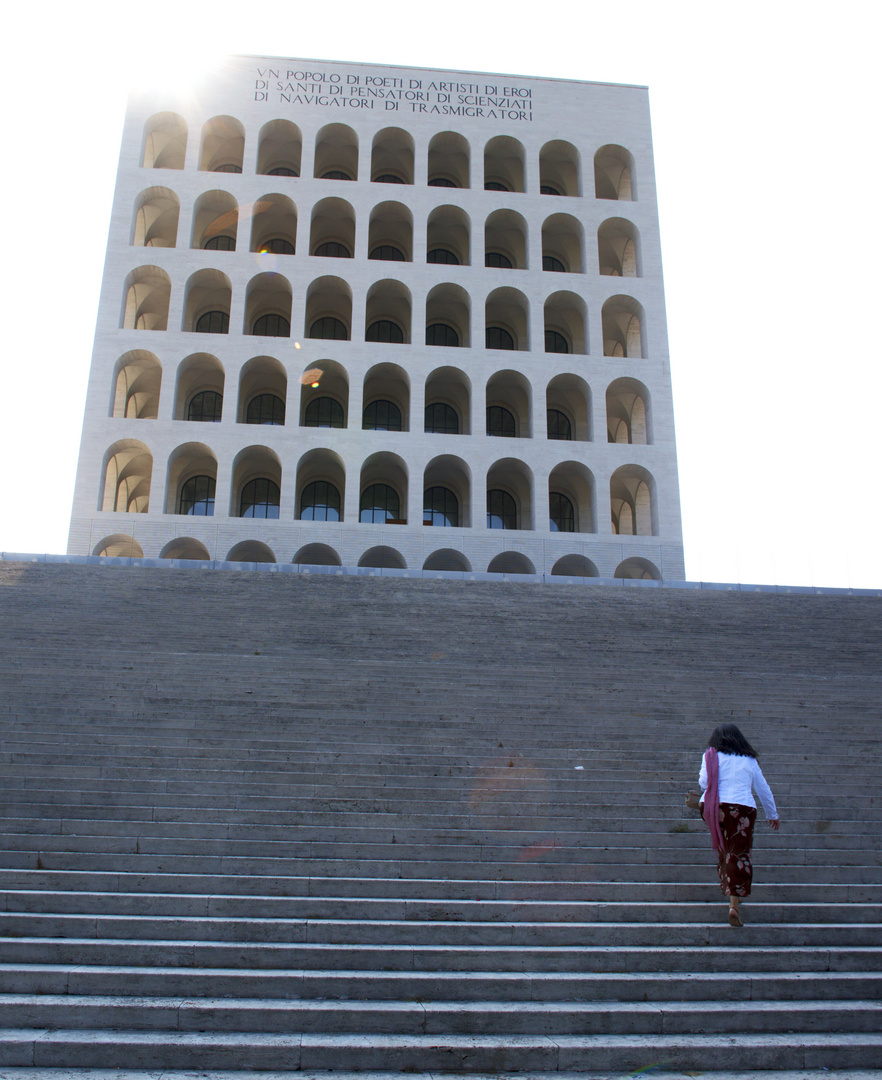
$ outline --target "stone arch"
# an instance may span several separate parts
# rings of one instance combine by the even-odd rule
[[[182,330],[193,332],[214,333],[228,333],[232,295],[231,282],[227,275],[216,269],[203,269],[193,274],[186,283]]]
[[[487,141],[484,151],[484,190],[502,190],[512,192],[525,192],[525,151],[522,143],[510,136],[497,136]],[[497,188],[488,189],[488,184],[501,186]]]
[[[652,443],[651,402],[649,391],[645,385],[635,379],[621,378],[611,383],[606,392],[606,401],[608,436],[608,441],[612,443],[644,445]]]
[[[280,273],[267,272],[256,275],[249,281],[246,291],[243,334],[256,336],[289,338],[291,330],[290,324],[293,298],[291,283]]]
[[[592,426],[592,397],[590,388],[587,382],[579,376],[571,373],[561,373],[550,380],[546,389],[546,412],[555,411],[564,415],[570,424],[570,439],[560,441],[591,441],[593,437]]]
[[[413,215],[409,208],[400,203],[389,201],[376,205],[370,214],[368,248],[369,258],[373,260],[411,262],[413,249]],[[403,258],[397,259],[391,252],[398,252]]]
[[[296,478],[296,494],[294,514],[296,520],[323,521],[343,521],[344,515],[346,474],[344,461],[337,452],[326,448],[318,447],[307,451],[298,460]],[[324,484],[331,485],[339,498],[339,508],[334,513],[329,503],[324,504],[329,508],[322,516],[316,516],[314,503],[312,512],[302,506],[303,495],[312,484]],[[302,515],[307,510],[307,517]]]
[[[539,165],[540,169],[540,191],[543,194],[575,197],[581,195],[581,172],[579,151],[570,143],[562,140],[553,140],[544,144],[540,151]]]
[[[286,119],[276,119],[267,122],[261,127],[258,138],[257,174],[300,177],[302,152],[302,135],[298,126]]]
[[[206,121],[203,126],[199,169],[203,171],[241,173],[243,168],[244,158],[245,131],[241,122],[230,116],[216,116]]]
[[[109,415],[118,418],[153,419],[157,418],[162,375],[162,368],[157,356],[146,350],[132,350],[122,355],[117,361],[114,369],[113,386]]]
[[[225,374],[224,369],[217,357],[208,353],[194,353],[182,360],[177,370],[175,394],[174,420],[200,420],[208,418],[201,415],[190,417],[190,406],[196,396],[205,393],[220,395],[221,405],[225,387]]]
[[[269,395],[282,401],[282,414],[287,410],[287,372],[283,364],[273,356],[261,355],[250,359],[243,366],[240,372],[237,417],[237,423],[263,423],[256,419],[249,420],[248,413],[249,407],[255,399],[264,395]],[[278,416],[273,420],[269,415],[265,418],[267,425],[277,422]]]
[[[170,112],[161,112],[150,117],[145,124],[142,152],[142,166],[149,168],[165,168],[182,170],[185,166],[185,161],[188,130],[186,122],[178,114]]]
[[[260,504],[259,512],[242,506],[243,493],[252,481],[269,481],[280,493],[282,478],[282,465],[277,453],[265,445],[253,445],[245,448],[237,454],[233,463],[231,493],[229,513],[230,517],[251,517],[269,519],[278,519],[280,502],[273,508],[268,502]],[[244,561],[262,561],[250,559]]]
[[[159,555],[160,559],[187,561],[211,561],[210,553],[203,543],[192,537],[176,537],[165,545],[161,550]]]
[[[98,505],[98,511],[133,513],[144,513],[148,512],[153,462],[152,454],[146,445],[136,440],[126,439],[114,443],[105,453],[102,465],[103,484]]]
[[[552,272],[583,273],[585,240],[583,226],[574,216],[559,212],[546,218],[542,226],[542,238],[543,270]]]
[[[191,241],[191,248],[198,249],[206,248],[223,251],[236,250],[239,213],[237,200],[228,192],[220,190],[211,190],[200,195],[194,203]]]
[[[501,209],[489,214],[485,222],[484,232],[485,254],[485,265],[491,265],[491,256],[499,256],[509,263],[513,269],[527,269],[528,232],[526,221],[522,215],[509,209]]]
[[[403,367],[390,363],[380,363],[369,369],[365,375],[363,394],[363,405],[365,410],[377,401],[389,401],[399,410],[401,417],[401,431],[410,431],[410,377]]]
[[[406,569],[407,565],[405,559],[396,549],[382,545],[371,548],[364,552],[358,562],[358,567],[367,567],[383,569]]]
[[[599,199],[607,199],[623,201],[629,201],[637,199],[633,157],[629,151],[620,145],[609,144],[599,148],[594,157],[595,185],[595,197]]]
[[[515,351],[526,351],[530,349],[529,332],[529,302],[524,294],[517,289],[505,287],[494,290],[488,295],[485,305],[485,347],[487,340],[487,331],[499,329],[510,336]]]
[[[639,231],[633,223],[623,218],[609,218],[599,226],[597,235],[599,268],[599,273],[604,276],[623,277],[642,277],[642,262]]]
[[[297,211],[294,203],[288,196],[277,193],[270,193],[261,196],[253,205],[251,209],[252,222],[251,227],[250,250],[267,256],[270,266],[276,265],[272,256],[293,255],[296,250],[297,226]]]
[[[274,553],[268,545],[260,541],[254,540],[246,540],[238,543],[228,552],[224,561],[231,562],[273,564],[277,561]]]
[[[536,575],[536,569],[532,561],[526,555],[509,549],[498,554],[488,563],[487,573],[527,575]]]
[[[524,462],[511,458],[497,460],[488,470],[486,484],[489,498],[489,492],[498,490],[504,492],[514,500],[517,517],[517,530],[530,530],[534,529],[533,512],[533,472]],[[485,522],[488,528],[493,526]]]
[[[322,398],[328,398],[339,405],[343,414],[343,427],[347,426],[349,394],[349,379],[346,369],[334,360],[322,359],[304,370],[300,377],[301,394],[300,399],[299,424],[305,427],[307,410],[312,402]]]
[[[205,443],[189,442],[174,449],[168,458],[166,496],[164,513],[169,514],[185,514],[189,516],[213,516],[214,488],[216,484],[218,463],[214,453]],[[193,478],[202,476],[208,477],[212,484],[210,493],[211,505],[207,508],[203,505],[201,510],[186,511],[181,509],[181,496],[184,485]]]
[[[471,493],[471,469],[465,460],[453,455],[440,455],[428,461],[423,474],[423,491],[438,487],[445,488],[455,495],[458,506],[458,523],[456,527],[463,528],[471,527],[473,523],[473,511]],[[431,525],[432,521],[427,521],[425,511],[423,525]]]
[[[575,511],[574,532],[583,533],[596,533],[596,504],[594,476],[584,464],[574,461],[564,461],[555,465],[550,474],[548,483],[549,497],[555,492],[567,498]],[[550,531],[560,532],[549,522]]]
[[[408,467],[403,458],[396,454],[384,451],[370,455],[362,464],[360,479],[360,501],[359,520],[364,523],[381,524],[407,524],[408,490]],[[382,485],[392,489],[398,497],[399,517],[382,516],[379,512],[372,513],[370,522],[365,517],[367,511],[361,506],[367,491],[377,485]]]
[[[472,565],[462,552],[451,548],[442,548],[431,553],[424,561],[423,570],[428,571],[455,572],[472,572]]]
[[[399,128],[390,127],[377,132],[372,140],[371,161],[371,182],[398,183],[409,185],[414,184],[414,139],[409,133]]]
[[[340,277],[324,276],[314,280],[307,289],[306,302],[305,337],[313,337],[313,329],[317,338],[331,338],[331,333],[327,328],[331,325],[323,320],[332,319],[341,325],[345,333],[345,338],[332,338],[340,340],[350,340],[352,335],[352,294],[350,285]]]
[[[447,406],[455,411],[458,421],[458,430],[456,434],[470,434],[472,430],[471,417],[471,381],[463,371],[457,368],[447,366],[434,369],[426,379],[425,390],[425,405],[427,410],[432,406],[437,404]]]
[[[471,300],[467,291],[459,285],[445,283],[434,286],[426,296],[426,345],[435,345],[439,341],[443,341],[445,347],[465,347],[470,347]],[[438,326],[450,328],[455,335],[458,345],[453,345],[453,337],[447,334],[441,335],[437,331]]]
[[[532,386],[524,375],[514,370],[503,370],[493,374],[488,381],[486,387],[486,406],[488,411],[494,407],[500,407],[507,410],[514,417],[516,438],[530,438],[532,434],[531,416],[532,410]],[[490,434],[489,426],[484,430]]]
[[[622,466],[614,472],[610,481],[610,495],[613,533],[619,535],[658,535],[655,483],[654,478],[646,469],[634,464]]]
[[[428,186],[470,188],[470,147],[468,141],[458,133],[448,131],[436,134],[430,141],[428,151]]]
[[[586,578],[593,577],[599,577],[599,572],[595,564],[589,559],[582,555],[576,554],[571,554],[559,558],[554,564],[551,571],[552,576],[582,577]]]
[[[296,552],[292,561],[294,564],[305,565],[341,566],[342,562],[338,552],[328,545],[317,543],[311,543],[303,546]]]
[[[318,179],[333,179],[354,181],[358,179],[358,140],[354,131],[345,124],[333,123],[324,126],[316,135],[314,177]]]
[[[141,192],[135,202],[130,243],[134,246],[165,248],[174,248],[176,244],[180,207],[180,200],[174,192],[165,187],[150,187]]]
[[[436,208],[429,213],[427,221],[427,262],[440,262],[443,258],[449,264],[470,265],[470,250],[471,222],[469,215],[460,207],[445,205]]]
[[[340,198],[325,198],[315,204],[311,215],[309,252],[312,256],[353,258],[355,245],[355,213],[350,203]]]
[[[645,342],[644,314],[642,306],[633,297],[618,295],[609,298],[604,304],[602,310],[603,355],[610,356],[632,358],[645,358],[647,354]]]
[[[662,575],[656,566],[649,560],[637,557],[630,557],[619,564],[614,573],[615,579],[638,580],[649,580],[662,581]]]
[[[97,543],[92,552],[92,556],[118,558],[133,558],[142,559],[144,555],[140,544],[135,540],[133,536],[117,533],[104,538]]]
[[[368,290],[366,300],[364,333],[365,340],[369,340],[369,333],[376,324],[390,324],[400,329],[404,344],[409,344],[411,339],[411,318],[412,300],[410,291],[402,282],[392,279],[386,279],[375,282]],[[387,348],[391,343],[381,338],[377,344],[383,342],[382,347]]]
[[[171,286],[171,281],[168,274],[157,266],[141,266],[130,272],[125,281],[121,317],[121,328],[128,329],[165,331],[167,326]]]
[[[582,355],[588,353],[587,312],[584,300],[574,292],[561,291],[551,295],[546,299],[544,307],[545,352],[565,352]],[[566,348],[562,348],[562,343],[566,343]]]

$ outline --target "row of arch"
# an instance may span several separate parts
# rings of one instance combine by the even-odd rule
[[[242,333],[262,337],[291,338],[294,296],[290,281],[280,273],[258,273],[246,284]],[[181,328],[190,333],[229,334],[234,291],[229,277],[220,270],[206,268],[191,275],[185,284]],[[363,340],[385,344],[414,344],[413,300],[409,287],[393,278],[374,282],[366,292]],[[354,329],[352,288],[344,279],[329,275],[315,279],[306,289],[303,328],[305,338],[341,341],[352,340]],[[454,282],[434,285],[425,298],[425,327],[420,329],[425,345],[452,348],[472,347],[472,299],[470,293]],[[121,328],[160,331],[168,329],[172,282],[167,272],[157,266],[140,266],[126,277],[121,314]],[[503,286],[491,291],[484,302],[484,348],[505,351],[530,351],[530,301],[521,290]],[[587,305],[580,295],[563,289],[548,296],[543,305],[544,352],[586,354],[590,352]],[[607,299],[601,307],[602,355],[626,358],[645,358],[644,309],[635,298],[620,293]]]
[[[472,175],[474,154],[468,138],[450,130],[431,137],[426,152],[426,184],[459,189],[482,185],[485,190],[516,192],[527,191],[528,164],[525,146],[513,136],[491,137],[478,153],[483,168],[480,177]],[[289,120],[277,119],[263,124],[258,135],[255,168],[256,174],[300,178],[306,165],[301,128]],[[203,171],[243,173],[246,157],[246,131],[242,122],[231,116],[215,116],[202,124],[198,154],[198,168]],[[320,128],[315,137],[311,174],[316,179],[355,181],[359,179],[360,149],[357,133],[346,124],[332,123]],[[371,140],[369,170],[371,182],[414,185],[416,177],[417,147],[413,136],[402,128],[388,127],[377,132]],[[188,123],[177,113],[163,112],[150,117],[145,124],[141,159],[143,167],[179,169],[185,168],[188,133]],[[562,139],[546,142],[539,151],[539,192],[546,195],[575,197],[583,194],[581,154],[573,144]],[[608,143],[594,153],[594,196],[601,199],[630,200],[637,198],[633,155],[623,146]]]
[[[183,536],[175,538],[164,545],[159,554],[160,559],[188,561],[212,561],[207,547],[196,538]],[[459,549],[443,548],[431,553],[423,562],[422,569],[427,571],[474,572],[471,561]],[[104,557],[143,558],[143,548],[133,537],[122,534],[116,534],[103,538],[95,547],[92,555]],[[334,548],[327,544],[311,543],[298,548],[291,562],[297,566],[342,566],[342,560]],[[271,564],[278,562],[270,546],[260,541],[250,540],[236,543],[223,561]],[[508,574],[537,574],[536,566],[525,554],[512,551],[504,551],[493,557],[487,565],[486,572]],[[406,560],[396,549],[383,545],[377,545],[366,550],[358,559],[358,567],[407,569]],[[599,577],[597,566],[589,559],[577,553],[558,558],[550,571],[553,576],[580,577]],[[662,580],[657,568],[650,560],[633,557],[620,562],[613,576],[618,579]]]
[[[533,419],[533,387],[523,374],[512,370],[496,371],[484,386],[485,426],[483,432],[473,413],[473,384],[463,370],[446,365],[431,372],[425,381],[423,432],[458,435],[483,434],[524,438],[544,436],[558,441],[593,441],[591,388],[582,377],[572,373],[558,374],[545,385],[545,431]],[[347,369],[333,360],[322,360],[304,369],[295,385],[299,395],[295,424],[304,427],[345,428],[359,425],[350,414],[350,389]],[[278,427],[289,423],[289,380],[286,368],[273,356],[252,357],[239,371],[235,411],[235,422]],[[388,362],[375,365],[365,373],[362,389],[361,430],[403,431],[420,430],[411,412],[411,377],[403,367]],[[172,418],[196,422],[221,422],[224,416],[225,371],[217,356],[195,352],[177,365]],[[156,355],[145,350],[133,350],[120,357],[114,369],[109,415],[116,418],[157,419],[163,369]],[[651,398],[647,386],[633,378],[621,377],[606,388],[607,441],[615,443],[648,444],[652,442]]]
[[[200,194],[193,206],[189,247],[196,249],[235,251],[239,245],[240,224],[249,225],[248,251],[265,255],[293,255],[303,246],[298,234],[298,211],[293,199],[281,193],[268,193],[243,206],[231,193],[218,189]],[[130,238],[133,246],[172,248],[176,247],[181,205],[178,195],[168,187],[156,186],[144,189],[135,200]],[[308,253],[316,257],[353,258],[356,248],[356,213],[345,198],[327,197],[316,202],[310,214]],[[412,211],[402,203],[384,200],[369,212],[368,259],[379,261],[412,262],[414,251],[414,221]],[[427,262],[449,265],[472,265],[472,218],[463,208],[443,204],[429,212],[426,219]],[[498,269],[529,269],[529,236],[525,216],[511,209],[498,209],[488,214],[484,222],[484,265]],[[586,263],[584,228],[579,220],[568,213],[550,214],[541,225],[543,271],[583,274]],[[642,277],[639,231],[634,223],[620,216],[602,221],[597,230],[598,273],[605,276]]]
[[[216,503],[227,505],[229,517],[337,522],[355,519],[364,524],[406,525],[418,507],[409,507],[410,468],[401,456],[385,450],[368,456],[361,464],[357,491],[347,493],[347,469],[340,455],[327,447],[307,450],[296,464],[294,492],[286,493],[286,500],[293,497],[293,507],[283,500],[281,459],[270,447],[257,445],[244,448],[233,459],[227,491],[218,494],[219,462],[209,446],[192,441],[178,447],[169,455],[162,512],[187,516],[214,517]],[[562,461],[549,472],[547,520],[538,502],[533,472],[522,460],[502,457],[488,468],[478,504],[471,466],[461,457],[445,453],[430,460],[422,472],[422,525],[443,527],[495,529],[593,533],[599,531],[595,476],[582,462]],[[128,438],[111,445],[104,457],[98,509],[106,512],[143,513],[149,512],[154,458],[146,444]],[[654,477],[642,466],[624,465],[611,474],[609,486],[611,530],[616,535],[657,535]]]

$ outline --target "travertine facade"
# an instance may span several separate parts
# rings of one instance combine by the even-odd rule
[[[647,91],[638,87],[309,61],[232,57],[184,97],[135,95],[124,132],[83,432],[68,552],[162,557],[682,579],[683,559],[670,379]]]

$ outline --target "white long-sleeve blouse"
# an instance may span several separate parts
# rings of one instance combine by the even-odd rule
[[[748,806],[757,807],[752,791],[754,787],[760,797],[767,817],[771,820],[777,819],[778,815],[773,795],[756,759],[748,756],[727,754],[718,752],[719,775],[719,803],[735,803]],[[707,771],[704,757],[703,757],[698,781],[702,791],[701,800],[702,802],[708,785]]]

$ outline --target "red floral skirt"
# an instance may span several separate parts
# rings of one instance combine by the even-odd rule
[[[751,893],[752,870],[751,849],[754,826],[757,814],[756,808],[740,804],[722,803],[719,807],[719,817],[720,827],[723,838],[723,849],[719,854],[718,873],[723,894],[732,896],[745,897]],[[702,804],[702,814],[704,814],[704,804]]]

